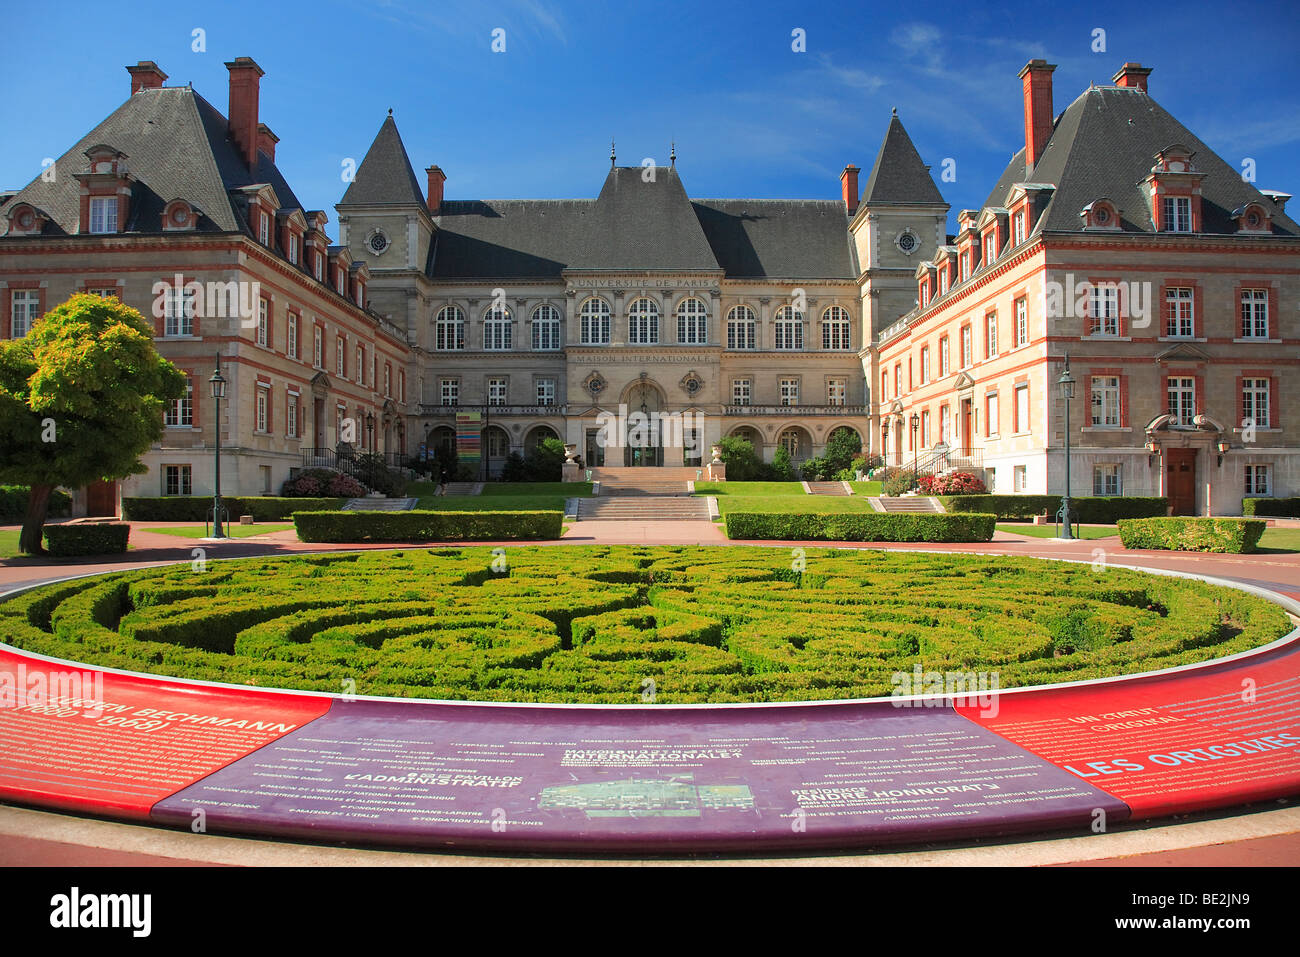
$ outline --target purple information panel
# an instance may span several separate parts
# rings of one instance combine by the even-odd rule
[[[731,709],[647,708],[605,709],[429,704],[415,702],[335,701],[327,714],[154,805],[153,820],[187,827],[201,815],[210,831],[277,834],[322,840],[415,846],[552,851],[662,851],[869,846],[1059,828],[1088,832],[1102,812],[1113,822],[1129,817],[1126,804],[946,707],[907,708],[881,703]]]

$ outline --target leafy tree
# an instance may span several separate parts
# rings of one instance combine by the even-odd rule
[[[98,480],[115,480],[147,472],[139,457],[165,434],[163,416],[167,403],[184,395],[186,376],[154,349],[152,327],[139,312],[113,299],[79,293],[38,320],[25,338],[0,342],[0,481],[32,486],[19,546],[22,552],[35,555],[43,551],[41,539],[51,494],[57,485],[77,488]]]
[[[825,466],[823,470],[824,475],[829,478],[842,470],[850,468],[851,462],[861,451],[861,438],[853,429],[842,427],[833,431],[828,438],[824,453]]]
[[[534,450],[530,451],[525,462],[524,477],[526,481],[547,482],[559,482],[562,478],[562,468],[565,456],[564,443],[556,438],[547,438],[540,441]]]
[[[524,458],[516,451],[511,451],[505,463],[500,477],[503,482],[519,482],[524,480],[527,473]]]
[[[756,479],[763,470],[763,464],[759,460],[751,442],[741,437],[731,436],[720,439],[718,443],[721,449],[721,457],[725,467],[728,481],[750,481]]]
[[[783,481],[792,481],[795,477],[795,470],[790,454],[784,446],[780,446],[775,451],[771,465],[772,480]]]

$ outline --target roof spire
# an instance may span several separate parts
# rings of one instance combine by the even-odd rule
[[[611,165],[611,169],[615,168],[616,157],[615,148],[615,141],[613,137],[611,137],[611,146],[610,155]]]
[[[390,117],[393,115],[393,109],[390,107],[387,112]]]
[[[670,153],[670,165],[675,168],[676,153],[675,152],[675,140],[671,142]]]

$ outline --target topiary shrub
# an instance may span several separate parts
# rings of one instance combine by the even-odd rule
[[[732,539],[755,540],[770,539],[790,541],[810,540],[904,542],[985,542],[991,540],[996,526],[996,516],[971,514],[958,515],[882,513],[813,513],[803,514],[730,512],[725,517],[726,534]]]
[[[1247,553],[1256,551],[1258,543],[1266,527],[1266,521],[1254,519],[1196,517],[1164,517],[1160,518],[1126,519],[1118,521],[1118,529],[1122,545],[1126,548],[1198,551],[1222,553]]]
[[[47,554],[56,557],[88,556],[125,553],[127,549],[130,525],[115,523],[111,524],[47,525],[43,529]]]
[[[1061,495],[1004,494],[943,496],[942,501],[947,512],[983,512],[995,514],[1000,521],[1029,521],[1045,512],[1050,519],[1054,518],[1061,504]],[[1071,521],[1093,524],[1112,524],[1121,518],[1165,517],[1168,510],[1167,499],[1160,497],[1072,497],[1071,502]]]
[[[916,482],[912,473],[900,470],[886,476],[882,481],[881,494],[886,497],[897,497],[916,487]]]
[[[292,517],[300,540],[304,542],[443,542],[557,539],[561,537],[563,513],[559,511],[416,511],[390,512],[357,510],[320,512],[310,511],[293,512]]]
[[[7,485],[0,485],[0,520],[20,520],[26,515],[30,490],[29,486]],[[62,490],[56,489],[50,493],[47,515],[64,516],[71,512],[71,496]]]
[[[1300,517],[1300,497],[1274,498],[1243,498],[1243,516],[1263,516]]]
[[[928,475],[919,478],[919,488],[924,494],[937,496],[946,495],[983,494],[987,492],[985,484],[981,478],[969,472],[957,472],[946,476]]]

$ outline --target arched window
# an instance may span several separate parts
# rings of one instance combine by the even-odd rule
[[[464,314],[457,306],[447,306],[439,311],[435,323],[435,349],[439,351],[448,351],[463,350],[465,346],[465,319]]]
[[[633,301],[628,309],[629,331],[629,344],[657,344],[659,340],[659,310],[655,303],[647,298],[640,298]]]
[[[532,317],[532,348],[536,351],[553,351],[561,348],[561,319],[559,311],[554,307],[548,304],[543,304],[534,311]]]
[[[732,350],[751,350],[756,348],[756,319],[754,311],[746,305],[739,305],[729,310],[727,332],[728,336],[727,349]]]
[[[497,351],[508,350],[512,349],[512,329],[511,316],[508,309],[500,305],[491,305],[484,314],[484,349]]]
[[[580,311],[581,327],[581,344],[608,344],[610,340],[610,306],[601,298],[590,298],[583,303]]]
[[[704,302],[698,298],[690,297],[680,303],[677,310],[678,330],[678,342],[684,344],[705,344],[708,340],[708,311]]]
[[[803,325],[803,315],[795,310],[793,306],[787,305],[779,308],[776,313],[775,320],[775,348],[786,350],[802,350],[804,346]]]
[[[828,350],[847,350],[851,348],[850,324],[849,313],[842,307],[836,305],[827,308],[823,314],[822,321],[823,342],[822,348]]]
[[[810,450],[810,444],[804,431],[796,427],[784,429],[778,440],[778,445],[786,450],[794,462],[800,462],[807,458]]]

